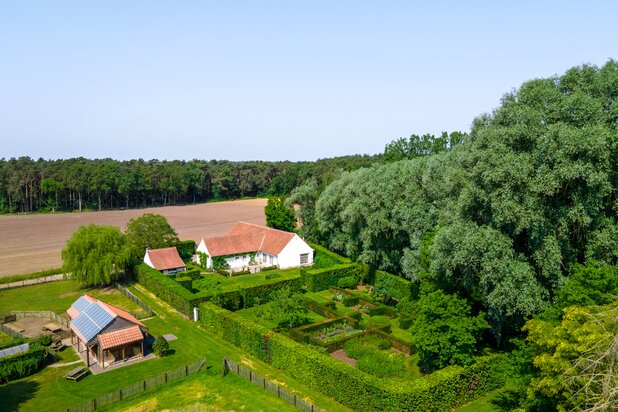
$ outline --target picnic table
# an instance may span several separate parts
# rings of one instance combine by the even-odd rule
[[[79,366],[72,370],[66,375],[65,374],[65,379],[77,381],[86,375],[89,371],[86,367],[82,366]]]

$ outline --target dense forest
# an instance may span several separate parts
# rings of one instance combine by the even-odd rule
[[[411,315],[422,325],[421,314],[430,313],[434,320],[456,299],[439,301],[442,293],[464,299],[473,310],[470,316],[483,315],[492,331],[478,343],[478,350],[485,346],[511,351],[510,387],[500,394],[503,410],[611,410],[618,405],[618,378],[615,373],[618,320],[615,316],[618,293],[618,209],[618,62],[611,60],[602,67],[586,65],[570,69],[562,76],[532,80],[505,96],[497,109],[474,120],[470,134],[435,140],[417,136],[392,142],[385,150],[385,163],[344,173],[323,190],[312,180],[291,192],[287,202],[298,205],[303,235],[373,267],[393,272],[414,281],[418,301],[409,304]]]
[[[314,179],[321,184],[328,183],[341,171],[351,171],[381,161],[383,155],[353,155],[319,160],[314,162],[281,162],[249,161],[239,162],[212,160],[171,161],[141,160],[120,161],[109,159],[93,159],[77,158],[61,160],[34,160],[28,157],[0,159],[0,213],[28,212],[97,210],[183,204],[268,195],[284,195],[308,179]]]

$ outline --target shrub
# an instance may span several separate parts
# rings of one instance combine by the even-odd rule
[[[175,243],[174,246],[176,247],[181,258],[184,260],[190,259],[193,255],[195,253],[196,245],[195,241],[191,240],[187,240],[185,241],[180,241]]]
[[[198,267],[192,264],[191,265],[187,265],[187,270],[180,273],[183,277],[189,277],[194,280],[200,279],[201,275],[201,268]]]
[[[366,318],[361,321],[361,325],[364,329],[373,330],[382,330],[390,332],[391,323],[391,319],[386,316],[371,316],[368,318]]]
[[[0,359],[0,383],[8,382],[17,379],[30,375],[37,371],[44,363],[48,355],[47,351],[44,347],[37,343],[32,343],[28,351],[19,354],[13,355]]]
[[[339,264],[343,264],[352,263],[351,259],[344,257],[321,246],[314,243],[308,242],[309,246],[314,249],[314,264],[316,268],[323,268],[333,266]]]
[[[189,291],[192,292],[192,282],[193,282],[192,278],[184,276],[180,277],[176,277],[175,280],[176,282]]]
[[[336,286],[340,278],[350,276],[358,278],[360,275],[360,266],[357,264],[342,264],[322,269],[309,269],[301,268],[301,274],[305,282],[308,291],[314,292],[327,289],[330,287]]]
[[[362,371],[370,374],[374,376],[383,378],[390,377],[401,377],[405,371],[404,360],[403,355],[398,355],[394,353],[387,353],[375,350],[371,353],[357,359],[357,368]]]
[[[359,282],[359,280],[357,277],[351,276],[346,276],[342,278],[340,278],[337,282],[337,287],[343,289],[355,289]]]
[[[51,336],[47,335],[43,335],[36,339],[36,342],[42,346],[47,346],[51,345],[52,341]]]
[[[401,318],[400,316],[399,323],[399,327],[406,330],[410,328],[410,327],[414,321],[414,319],[409,317],[405,317]]]
[[[281,277],[281,275],[277,273],[268,273],[270,274],[266,274],[265,277],[266,280],[270,280],[275,279]]]
[[[167,340],[162,336],[160,336],[155,339],[152,348],[154,352],[157,356],[162,357],[166,356],[169,350],[169,344]]]
[[[270,271],[278,269],[279,268],[275,265],[271,265],[273,266],[269,266],[261,268],[261,272],[268,271]]]
[[[248,269],[245,270],[237,271],[231,273],[232,276],[236,276],[245,275],[251,274],[251,271]]]
[[[381,271],[376,271],[373,293],[374,294],[382,296],[385,301],[390,301],[394,299],[398,300],[411,297],[411,293],[412,283],[407,280],[389,273]]]

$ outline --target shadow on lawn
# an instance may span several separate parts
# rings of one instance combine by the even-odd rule
[[[11,412],[20,410],[20,404],[21,404],[33,398],[41,385],[34,381],[27,380],[25,381],[21,381],[0,386],[0,399],[2,399],[2,410]]]

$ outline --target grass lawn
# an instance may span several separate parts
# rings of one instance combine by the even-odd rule
[[[497,412],[501,410],[490,402],[493,398],[499,391],[499,389],[491,392],[481,398],[477,399],[472,402],[457,409],[457,412]]]
[[[90,374],[78,382],[64,380],[64,375],[76,365],[53,368],[48,367],[29,377],[0,386],[0,396],[2,407],[8,410],[51,410],[58,410],[80,404],[93,398],[142,380],[185,365],[206,357],[209,369],[188,380],[186,386],[183,381],[172,384],[176,389],[166,395],[166,388],[155,389],[150,395],[144,393],[149,402],[159,402],[158,393],[162,393],[160,401],[164,404],[175,402],[172,398],[177,397],[177,402],[187,402],[184,406],[190,409],[195,402],[197,387],[203,394],[202,403],[210,403],[209,399],[219,399],[213,410],[232,408],[237,404],[239,411],[243,401],[250,407],[249,402],[255,398],[258,405],[276,404],[278,400],[275,396],[248,382],[237,385],[232,377],[220,378],[223,356],[251,367],[263,376],[275,381],[282,382],[291,390],[299,392],[303,397],[310,399],[319,406],[330,411],[347,411],[348,409],[292,380],[273,367],[248,356],[232,345],[208,334],[200,328],[198,323],[187,320],[146,290],[132,285],[131,290],[153,308],[160,315],[143,321],[151,334],[156,336],[169,333],[176,335],[178,339],[170,342],[172,355],[162,358],[144,361],[95,376]],[[64,311],[82,291],[74,281],[61,281],[15,289],[0,293],[0,305],[7,310],[45,310]],[[61,353],[61,363],[67,363],[77,358],[72,349],[68,348]],[[126,308],[134,303],[119,293],[114,299],[117,306]],[[238,386],[240,400],[232,400],[230,394]],[[107,301],[108,295],[99,290],[101,299]],[[117,409],[125,405],[119,402],[111,409]],[[97,296],[97,290],[88,290],[92,295]]]
[[[0,291],[0,313],[15,310],[34,310],[50,310],[60,315],[64,314],[73,302],[80,296],[84,294],[88,294],[107,303],[128,311],[133,314],[139,319],[148,316],[146,312],[136,304],[128,299],[116,289],[112,287],[106,288],[81,288],[79,282],[72,280],[40,284]]]
[[[0,346],[3,346],[8,343],[13,339],[11,336],[4,332],[1,332],[0,330]]]
[[[239,287],[243,287],[248,288],[260,285],[278,282],[282,280],[292,279],[300,277],[300,268],[289,268],[291,269],[275,270],[262,272],[254,274],[251,274],[228,277],[223,276],[217,273],[202,272],[202,276],[203,278],[216,280],[219,284],[216,286],[222,291],[226,291],[233,290]],[[272,279],[266,279],[267,276],[272,277],[271,276],[276,275],[276,277]]]
[[[277,325],[271,320],[267,319],[263,316],[258,316],[260,312],[264,313],[268,312],[272,302],[270,302],[265,304],[249,308],[247,308],[237,311],[236,313],[243,317],[270,329],[273,330]],[[308,323],[312,323],[319,322],[326,320],[324,317],[308,309],[306,315],[309,319]]]

